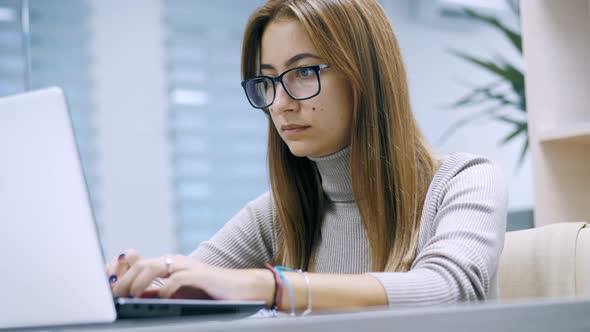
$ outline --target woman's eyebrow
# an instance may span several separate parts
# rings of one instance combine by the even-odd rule
[[[317,55],[309,53],[301,53],[292,57],[285,62],[285,67],[288,67],[287,68],[291,66],[295,63],[301,60],[306,58],[321,59],[321,57]],[[268,70],[276,70],[273,65],[267,64],[261,64],[260,67],[261,70],[267,69]]]

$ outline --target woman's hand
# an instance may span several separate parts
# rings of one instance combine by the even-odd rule
[[[141,259],[139,254],[136,250],[132,249],[127,249],[122,253],[118,256],[113,258],[106,267],[107,273],[111,287],[112,289],[117,280],[122,278],[131,267]]]
[[[239,269],[226,269],[200,263],[191,257],[177,255],[137,261],[131,265],[124,275],[114,283],[113,292],[116,296],[150,297],[157,296],[163,298],[206,298],[224,300],[265,300],[268,306],[272,303],[274,292],[274,278],[272,272],[264,269]],[[166,278],[162,287],[158,289],[147,289],[155,278]]]

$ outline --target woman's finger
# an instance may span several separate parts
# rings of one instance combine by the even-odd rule
[[[162,298],[198,299],[215,299],[207,291],[199,278],[201,276],[193,270],[185,270],[173,274],[159,290],[159,297]]]
[[[141,297],[145,290],[151,285],[153,280],[159,277],[164,277],[168,275],[166,263],[164,259],[155,259],[153,260],[147,261],[141,270],[134,278],[129,288],[129,292],[131,296],[136,297]]]
[[[116,296],[126,297],[130,295],[130,288],[132,283],[136,277],[143,269],[145,264],[141,261],[139,261],[130,268],[114,285],[113,290],[113,294]]]
[[[136,263],[141,259],[139,253],[134,249],[128,249],[117,257],[117,268],[115,272],[117,279],[119,279]]]
[[[191,273],[187,271],[180,271],[182,272],[177,272],[170,276],[159,290],[159,298],[171,298],[177,291],[182,285],[183,280],[186,280],[186,275]]]
[[[117,258],[121,261],[125,261],[130,265],[132,265],[141,259],[140,255],[138,251],[132,248],[126,250]]]
[[[118,262],[117,257],[114,257],[106,266],[106,271],[108,276],[115,275],[118,267]]]
[[[179,272],[194,264],[194,260],[189,260],[183,256],[164,256],[156,259],[133,261],[135,256],[130,256],[126,258],[132,263],[129,268],[114,285],[113,290],[113,294],[117,296],[129,296],[140,297],[145,290],[151,285],[154,279],[171,276],[175,272]]]
[[[140,260],[139,253],[134,249],[128,249],[116,257],[113,258],[107,268],[107,272],[109,280],[111,287],[113,287],[114,283],[122,277],[128,270],[135,263]]]

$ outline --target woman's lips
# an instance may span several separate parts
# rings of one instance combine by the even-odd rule
[[[298,134],[310,128],[310,126],[289,125],[288,125],[286,126],[282,126],[281,129],[285,134],[286,135],[291,135]]]

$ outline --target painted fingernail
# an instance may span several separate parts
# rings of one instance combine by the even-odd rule
[[[118,257],[118,259],[119,261],[125,258],[125,253],[121,253]]]
[[[110,285],[111,284],[115,283],[118,279],[116,275],[111,275],[108,280],[109,280]]]

